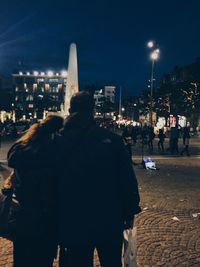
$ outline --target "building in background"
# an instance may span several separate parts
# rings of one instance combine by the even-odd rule
[[[109,102],[114,104],[115,103],[115,99],[116,87],[114,86],[104,86],[104,88],[99,90],[95,90],[94,94],[95,106],[101,105],[105,103],[105,102]]]
[[[105,85],[104,90],[105,101],[108,101],[114,104],[115,102],[115,97],[116,87],[114,86],[106,86]]]
[[[66,88],[66,71],[60,72],[52,72],[54,71],[42,72],[35,71],[33,72],[21,72],[12,74],[13,88],[13,101],[12,105],[13,107],[13,111],[16,120],[22,119],[34,119],[32,118],[42,119],[45,113],[50,112],[57,112],[61,111],[61,106],[63,105],[65,88]]]
[[[94,94],[95,108],[95,116],[101,118],[113,118],[116,107],[115,106],[115,99],[116,87],[114,86],[104,86],[104,88],[99,90],[95,90]]]
[[[10,76],[6,76],[2,75],[1,77],[0,75],[0,111],[3,111],[10,112],[12,107],[13,94],[12,85],[12,81]]]

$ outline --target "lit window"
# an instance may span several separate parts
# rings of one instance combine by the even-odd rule
[[[33,101],[33,96],[32,95],[28,95],[26,98],[26,101]]]
[[[33,84],[33,90],[35,91],[37,88],[37,84],[35,84],[37,83]]]
[[[44,78],[39,78],[38,80],[37,78],[37,83],[42,82],[44,82]]]
[[[50,87],[49,84],[45,84],[45,90],[48,91]]]
[[[57,87],[57,92],[61,90],[62,88],[62,84],[58,84]]]

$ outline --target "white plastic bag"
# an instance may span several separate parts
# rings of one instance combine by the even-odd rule
[[[123,266],[126,267],[137,267],[136,256],[137,252],[136,235],[136,227],[133,227],[133,229],[127,230],[124,231],[124,253]]]

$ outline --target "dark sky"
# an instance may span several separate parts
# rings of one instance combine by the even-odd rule
[[[99,85],[116,83],[117,87],[122,84],[125,94],[136,94],[147,86],[147,81],[150,76],[151,63],[149,59],[149,52],[145,45],[149,39],[157,40],[162,55],[156,65],[155,74],[158,82],[163,73],[170,71],[176,65],[183,65],[193,62],[200,54],[200,0],[142,0],[138,1],[132,0],[88,0],[42,1],[7,0],[1,0],[0,11],[0,73],[10,73],[21,63],[28,70],[45,70],[50,69],[60,70],[67,67],[69,46],[71,42],[76,42],[78,51],[79,81],[82,86],[89,84],[95,84]]]

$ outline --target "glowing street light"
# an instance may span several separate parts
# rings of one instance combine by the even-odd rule
[[[151,41],[149,41],[147,45],[149,49],[150,48],[151,49],[150,58],[152,62],[151,71],[150,88],[150,115],[149,113],[150,117],[150,123],[152,127],[152,102],[153,98],[152,100],[153,92],[153,83],[155,79],[154,78],[154,69],[155,61],[158,60],[160,54],[160,50],[159,49],[155,47],[155,42]]]
[[[153,48],[154,44],[154,42],[153,41],[149,41],[147,44],[148,49],[149,48]]]
[[[159,49],[154,50],[150,55],[150,58],[154,61],[158,59],[159,57],[159,53],[160,53]]]
[[[62,77],[67,77],[67,71],[62,71],[61,73]]]
[[[38,71],[35,71],[33,72],[34,76],[38,76],[39,75]]]
[[[48,71],[47,74],[50,78],[51,77],[53,76],[53,71]]]

